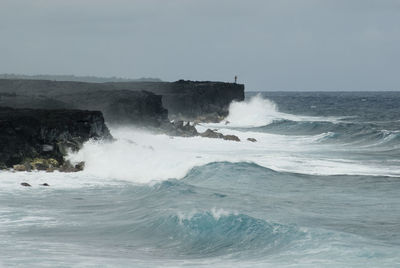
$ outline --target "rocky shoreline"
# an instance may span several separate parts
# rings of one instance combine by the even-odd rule
[[[203,81],[187,81],[181,80],[174,82],[129,82],[95,83],[60,81],[12,79],[0,79],[0,106],[16,108],[51,109],[72,109],[95,110],[103,112],[106,122],[112,124],[128,123],[157,125],[165,122],[168,118],[172,120],[180,120],[198,122],[218,122],[227,116],[229,106],[232,101],[244,101],[244,84]]]
[[[239,142],[239,137],[232,135],[224,135],[208,128],[204,133],[200,133],[195,129],[195,124],[205,122],[221,122],[228,114],[229,104],[233,101],[240,101],[244,99],[244,85],[230,83],[214,82],[177,81],[172,83],[166,82],[135,82],[101,83],[67,82],[39,80],[5,79],[0,79],[0,169],[11,169],[15,171],[30,171],[34,170],[70,172],[81,171],[84,167],[84,163],[72,164],[64,159],[69,151],[78,151],[84,143],[90,139],[113,140],[106,125],[130,125],[147,129],[172,136],[216,138]]]
[[[208,138],[214,138],[233,141],[238,141],[239,143],[240,139],[237,136],[233,135],[223,135],[223,134],[216,131],[217,130],[208,129],[204,132],[203,133],[199,133],[195,127],[196,123],[192,122],[187,122],[183,121],[179,120],[181,121],[172,121],[171,124],[172,127],[168,128],[166,128],[167,134],[174,136],[189,137],[193,137],[198,136]]]

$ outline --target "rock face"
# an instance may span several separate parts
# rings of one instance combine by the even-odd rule
[[[101,112],[74,110],[50,110],[28,109],[17,109],[0,107],[0,166],[7,167],[11,167],[29,162],[37,169],[45,168],[46,166],[56,165],[64,163],[64,156],[67,149],[77,150],[83,145],[81,144],[91,138],[98,139],[110,139],[112,138],[107,127],[104,123],[104,119]],[[22,166],[16,166],[19,170],[23,169]],[[45,163],[39,159],[47,159]],[[26,169],[30,168],[25,166]]]
[[[0,106],[6,107],[19,108],[44,109],[75,109],[101,111],[104,116],[106,121],[113,124],[131,124],[145,126],[152,126],[157,127],[161,124],[168,121],[168,111],[162,105],[162,100],[160,96],[150,92],[142,91],[116,90],[101,90],[97,91],[86,91],[71,93],[54,93],[35,95],[29,95],[30,93],[22,93],[28,95],[0,93]]]
[[[153,92],[162,96],[163,105],[169,112],[169,118],[179,120],[209,122],[218,122],[228,115],[229,104],[233,101],[244,101],[244,85],[240,84],[219,82],[199,81],[188,81],[180,80],[172,83],[113,83],[119,87],[133,90],[137,90],[141,89]]]
[[[163,123],[167,117],[167,111],[170,119],[190,121],[215,122],[219,121],[227,115],[229,105],[233,100],[240,101],[244,100],[244,85],[232,83],[180,81],[174,82],[126,82],[104,83],[66,82],[59,81],[8,79],[0,79],[0,106],[7,106],[17,108],[34,108],[46,109],[65,108],[99,110],[103,112],[108,123],[129,123],[145,125],[158,125]]]
[[[77,94],[68,94],[58,95],[56,98],[64,103],[69,103],[72,109],[98,110],[103,112],[106,121],[112,124],[132,124],[142,126],[147,126],[158,127],[162,124],[168,121],[168,112],[162,105],[162,101],[161,96],[146,91],[112,90],[100,90],[102,91],[85,92]]]

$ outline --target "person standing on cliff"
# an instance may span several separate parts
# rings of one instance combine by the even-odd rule
[[[237,82],[237,75],[235,75],[234,79],[235,81],[235,85]]]

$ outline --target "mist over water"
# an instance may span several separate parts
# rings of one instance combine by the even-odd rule
[[[400,199],[398,195],[400,188],[400,111],[388,104],[400,96],[355,93],[342,96],[312,93],[266,93],[247,97],[246,102],[231,103],[229,116],[219,124],[201,124],[196,126],[199,132],[211,128],[225,134],[236,134],[242,142],[197,137],[187,138],[156,134],[125,126],[110,129],[116,141],[106,143],[89,140],[78,153],[72,153],[67,157],[73,162],[85,161],[86,169],[80,173],[0,172],[0,267],[22,266],[39,267],[75,266],[80,267],[156,267],[160,266],[271,267],[396,267],[400,261]],[[28,189],[19,185],[23,180],[33,186]],[[44,182],[51,184],[48,188],[39,187]],[[251,142],[246,138],[255,138],[257,142]]]

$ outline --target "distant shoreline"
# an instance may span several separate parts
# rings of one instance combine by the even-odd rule
[[[86,82],[96,83],[117,82],[162,82],[162,80],[158,78],[150,78],[144,77],[135,79],[116,77],[108,77],[86,76],[64,75],[49,75],[43,74],[35,75],[13,74],[9,74],[0,74],[0,79],[13,79],[36,80],[40,80],[63,81]]]

